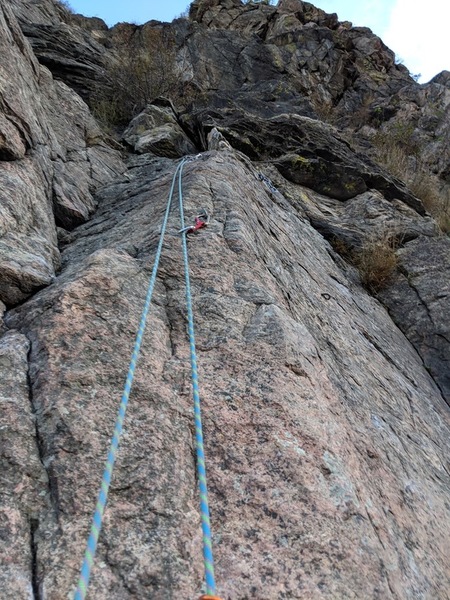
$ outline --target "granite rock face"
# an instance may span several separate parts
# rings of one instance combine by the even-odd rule
[[[87,19],[79,15],[72,14],[63,4],[55,0],[8,0],[19,22],[22,31],[30,43],[39,62],[50,70],[55,78],[64,82],[78,92],[86,102],[97,93],[101,87],[108,84],[106,73],[109,56],[104,43],[108,28],[101,19]]]
[[[70,15],[53,0],[0,0],[0,179],[0,466],[0,599],[66,600],[74,590],[159,237],[167,199],[180,156],[198,155],[184,166],[183,190],[187,223],[204,208],[210,215],[209,226],[188,237],[218,596],[226,600],[449,599],[450,465],[448,286],[449,242],[407,186],[369,158],[374,116],[396,120],[395,93],[421,103],[414,126],[424,139],[445,124],[421,120],[435,111],[429,98],[445,102],[448,77],[443,73],[426,87],[417,86],[378,37],[298,0],[280,0],[278,7],[228,0],[195,0],[189,17],[171,24],[184,74],[198,86],[199,94],[178,109],[162,98],[147,106],[122,134],[129,151],[126,159],[108,143],[79,94],[87,96],[114,36],[100,23]],[[195,598],[203,591],[201,537],[179,212],[174,198],[148,323],[129,404],[88,596],[100,600]],[[399,270],[376,299],[363,288],[358,272],[329,245],[337,240],[356,250],[384,230],[398,239]],[[429,162],[444,184],[448,147],[438,138]],[[44,66],[46,50],[55,58],[50,71]],[[330,108],[336,127],[326,123],[324,113]]]
[[[185,167],[184,190],[187,217],[196,214],[200,203],[213,215],[209,227],[189,239],[189,246],[218,582],[222,598],[332,598],[347,597],[445,598],[450,578],[446,563],[449,479],[447,458],[450,423],[447,405],[414,349],[391,321],[384,309],[360,287],[354,273],[282,195],[270,190],[247,160],[230,151],[208,153]],[[99,479],[158,238],[161,217],[176,164],[171,159],[144,157],[131,161],[128,180],[104,187],[95,217],[68,236],[57,281],[5,316],[7,325],[30,340],[29,385],[49,483],[33,536],[37,559],[36,578],[42,598],[63,598],[73,589]],[[145,339],[94,572],[91,593],[95,598],[190,597],[201,591],[200,533],[194,469],[188,354],[178,217],[175,210],[170,220],[148,333]]]
[[[1,2],[0,7],[0,50],[2,57],[2,69],[0,75],[0,158],[0,195],[2,207],[0,218],[0,297],[7,305],[18,303],[36,289],[50,283],[59,265],[56,224],[69,229],[85,221],[93,211],[95,204],[93,194],[98,187],[123,171],[121,155],[103,142],[104,136],[81,98],[63,83],[54,81],[48,70],[38,63],[20,29],[8,2]]]
[[[439,386],[443,395],[450,404],[450,355],[449,351],[450,325],[446,315],[450,315],[450,239],[446,237],[434,238],[418,238],[408,244],[398,252],[401,267],[395,281],[379,295],[400,328],[411,341],[422,357],[426,366]]]

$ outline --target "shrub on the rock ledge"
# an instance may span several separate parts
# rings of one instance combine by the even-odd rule
[[[355,256],[354,261],[359,271],[363,284],[372,292],[376,292],[385,287],[389,282],[397,267],[398,261],[396,254],[396,240],[394,236],[388,233],[385,233],[379,237],[369,239]]]
[[[156,28],[146,27],[140,30],[137,26],[125,23],[121,23],[114,28],[114,41],[117,48],[115,59],[108,71],[110,82],[110,87],[104,94],[94,102],[92,108],[95,115],[104,126],[109,127],[124,126],[150,102],[157,97],[163,95],[171,95],[177,87],[178,79],[176,68],[176,57],[175,44],[171,35],[163,28]]]
[[[413,134],[415,129],[410,125],[397,124],[391,130],[380,132],[372,139],[375,148],[376,158],[383,165],[396,177],[404,181],[413,194],[422,201],[425,208],[436,221],[441,230],[445,233],[450,232],[450,200],[448,190],[441,187],[438,177],[431,173],[428,166],[422,161],[420,149],[414,141]]]
[[[423,168],[419,168],[408,185],[411,190],[416,196],[422,200],[423,204],[426,209],[436,221],[439,227],[443,233],[450,233],[450,193],[448,188],[444,188],[440,189],[438,178],[427,171]]]

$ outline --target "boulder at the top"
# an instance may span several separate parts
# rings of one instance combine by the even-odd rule
[[[160,106],[152,104],[147,106],[138,116],[133,119],[123,135],[123,139],[139,154],[143,154],[149,152],[159,156],[165,156],[171,158],[179,157],[196,152],[196,148],[181,127],[176,118],[176,114],[169,102],[168,104]]]

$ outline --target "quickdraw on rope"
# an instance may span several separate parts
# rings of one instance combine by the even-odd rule
[[[80,576],[74,596],[74,600],[84,600],[86,596],[100,532],[117,451],[119,445],[136,366],[142,342],[156,279],[176,181],[178,175],[179,200],[181,228],[186,287],[186,298],[190,346],[192,381],[196,433],[197,473],[199,481],[201,517],[203,536],[203,550],[205,570],[206,592],[199,600],[222,600],[215,595],[214,563],[212,551],[210,521],[203,440],[195,342],[186,235],[192,231],[196,231],[208,223],[208,216],[205,212],[196,217],[194,226],[185,228],[182,189],[182,172],[185,163],[193,159],[183,159],[178,166],[173,177],[152,272],[142,313],[114,431],[103,475],[102,481],[81,570]]]
[[[160,238],[148,287],[146,298],[132,355],[111,444],[106,462],[97,502],[78,583],[73,600],[84,600],[86,596],[100,532],[110,484],[117,451],[122,433],[124,420],[135,371],[144,333],[159,264],[165,233],[167,226],[177,174],[181,169],[185,161],[182,161],[177,168],[173,177],[163,222],[160,234]]]

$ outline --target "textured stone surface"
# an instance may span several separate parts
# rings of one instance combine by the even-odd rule
[[[389,201],[379,192],[375,190],[370,190],[344,201],[318,194],[303,186],[294,184],[281,176],[277,168],[268,163],[261,168],[276,187],[290,198],[291,202],[308,217],[312,225],[327,239],[333,242],[340,240],[348,250],[361,249],[368,240],[387,235],[402,244],[421,235],[430,236],[435,236],[439,234],[439,230],[434,220],[430,216],[423,217],[403,202],[395,199]]]
[[[40,63],[46,66],[56,78],[63,81],[78,92],[86,101],[97,94],[100,87],[108,84],[108,80],[105,74],[105,68],[108,63],[109,54],[103,44],[107,28],[104,22],[100,19],[87,19],[69,12],[65,6],[56,0],[7,0],[18,19],[22,30],[29,41]]]
[[[43,505],[43,497],[48,489],[46,473],[40,461],[33,410],[29,395],[27,354],[29,350],[29,343],[25,336],[17,332],[9,331],[0,340],[0,370],[2,374],[0,381],[0,429],[1,433],[0,448],[1,485],[0,490],[0,582],[1,588],[0,597],[27,600],[35,597],[35,566],[36,556],[34,537]]]
[[[22,34],[8,2],[2,1],[0,5],[0,52],[3,58],[0,73],[0,160],[0,200],[2,209],[0,215],[0,298],[9,305],[20,302],[36,289],[50,283],[59,265],[59,258],[55,222],[69,229],[85,221],[94,209],[93,191],[124,170],[120,154],[106,145],[103,140],[103,135],[81,98],[62,82],[55,82],[47,69],[39,64]]]
[[[415,84],[378,37],[298,0],[282,0],[277,7],[243,4],[238,0],[205,0],[193,3],[190,20],[179,19],[170,27],[176,37],[179,64],[198,92],[180,120],[168,103],[150,107],[125,133],[132,149],[162,126],[180,127],[196,147],[211,150],[185,166],[185,207],[188,223],[204,207],[212,217],[208,227],[188,237],[218,589],[223,600],[343,599],[449,600],[450,412],[443,398],[448,384],[448,239],[435,237],[436,226],[406,187],[367,158],[377,115],[386,120],[399,118],[393,99],[397,93],[418,132],[430,138],[447,130],[432,112],[446,106],[448,82],[445,73],[428,87]],[[118,153],[108,147],[82,99],[66,83],[85,94],[96,71],[86,57],[92,40],[115,45],[102,23],[73,19],[84,28],[82,35],[59,4],[49,0],[0,1],[0,175],[1,179],[0,248],[0,464],[0,598],[66,600],[74,589],[158,240],[168,191],[178,161],[152,153],[130,157],[125,168]],[[98,600],[195,598],[202,590],[201,534],[193,439],[194,435],[178,210],[173,207],[151,311],[118,455],[89,595]],[[334,237],[355,247],[390,227],[402,242],[399,276],[382,298],[404,333],[396,327],[387,311],[361,287],[359,275],[325,241]],[[62,81],[56,81],[36,59],[16,23],[13,8],[40,57],[47,43]],[[365,152],[358,155],[339,130],[319,121],[319,114],[352,131],[363,126],[353,142]],[[444,181],[447,144],[435,137],[436,171]],[[176,142],[173,156],[193,150]],[[145,29],[134,26],[137,40]]]
[[[280,194],[272,195],[253,169],[230,152],[213,152],[186,166],[185,195],[188,218],[203,205],[213,216],[209,227],[189,239],[218,585],[223,598],[299,598],[445,598],[450,580],[446,559],[449,478],[446,458],[450,429],[448,409],[422,362],[379,304],[365,293],[325,241]],[[169,159],[139,158],[130,164],[129,180],[104,188],[96,217],[67,237],[62,272],[54,284],[8,314],[7,325],[20,328],[31,341],[30,377],[43,453],[56,503],[44,509],[35,536],[38,560],[37,581],[48,598],[65,597],[74,584],[143,298],[174,165]],[[138,372],[114,479],[91,592],[94,598],[192,597],[201,591],[200,534],[192,450],[192,423],[181,254],[176,211],[171,218],[155,295],[155,302]]]
[[[423,359],[425,365],[435,379],[448,403],[450,404],[450,323],[447,317],[450,313],[450,239],[443,236],[439,238],[427,239],[419,238],[408,244],[398,252],[400,263],[400,270],[393,285],[382,292],[380,296],[393,318],[417,349]]]
[[[139,154],[150,152],[159,156],[165,156],[171,158],[175,158],[196,152],[196,148],[178,123],[176,114],[172,106],[168,102],[166,106],[149,105],[143,112],[133,119],[123,135],[123,139]]]

